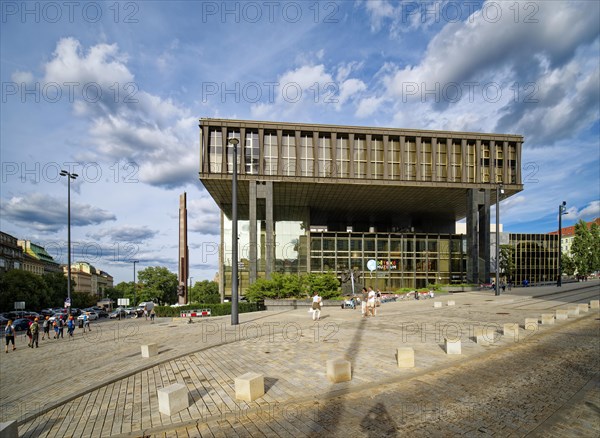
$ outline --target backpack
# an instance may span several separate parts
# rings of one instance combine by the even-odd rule
[[[12,325],[8,325],[7,327],[6,325],[5,332],[6,336],[12,336],[14,334],[14,330]]]

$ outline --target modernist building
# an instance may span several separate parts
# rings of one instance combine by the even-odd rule
[[[220,259],[220,283],[227,291],[231,291],[231,233],[233,149],[227,139],[238,138],[238,194],[239,242],[242,291],[245,282],[251,283],[260,276],[268,277],[274,272],[306,273],[334,271],[343,281],[352,272],[375,278],[381,288],[419,287],[438,282],[489,282],[490,248],[490,206],[497,201],[500,185],[506,198],[522,190],[520,158],[523,136],[479,133],[212,119],[201,119],[200,180],[222,210],[222,225]],[[467,236],[455,234],[455,222],[465,217],[467,224]],[[375,271],[367,271],[368,260],[376,260]]]

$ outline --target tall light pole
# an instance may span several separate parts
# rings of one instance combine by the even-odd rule
[[[134,260],[133,262],[132,260],[133,266],[133,278],[134,296],[134,305],[137,305],[136,283],[136,264],[140,262],[138,260]]]
[[[71,179],[75,180],[78,176],[78,174],[69,172],[61,169],[60,176],[67,176],[68,186],[68,250],[68,265],[67,292],[69,307],[68,312],[70,315],[71,309],[71,226],[70,203],[70,193]]]
[[[496,236],[495,259],[495,274],[496,278],[495,287],[495,294],[496,296],[500,295],[500,284],[499,261],[500,235],[499,231],[500,217],[500,197],[504,192],[501,184],[496,186]]]
[[[237,146],[239,143],[239,139],[232,137],[228,139],[228,143],[233,146],[233,165],[232,188],[232,270],[232,287],[231,310],[231,325],[238,325],[239,321],[238,320],[238,234],[237,211]]]
[[[558,228],[558,233],[559,237],[558,246],[558,270],[557,287],[562,287],[562,268],[561,263],[562,247],[562,215],[568,214],[566,211],[566,201],[563,201],[559,206],[559,210],[558,221],[559,219]]]

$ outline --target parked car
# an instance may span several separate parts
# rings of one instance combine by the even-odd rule
[[[87,314],[90,321],[95,320],[96,320],[99,318],[97,313],[94,311],[85,311],[87,312],[83,313],[76,318],[79,320],[84,320],[85,313],[86,314]]]
[[[26,331],[29,326],[31,322],[30,320],[24,318],[20,318],[13,321],[13,326],[15,327],[15,331]]]
[[[109,318],[112,319],[122,317],[120,318],[125,318],[129,315],[127,311],[126,310],[122,308],[118,308],[109,314]]]
[[[65,312],[57,312],[48,319],[50,320],[48,321],[53,322],[58,318],[62,319],[64,322],[67,318],[67,313]]]
[[[83,310],[88,311],[92,311],[97,313],[99,318],[108,317],[109,313],[103,308],[95,306]]]

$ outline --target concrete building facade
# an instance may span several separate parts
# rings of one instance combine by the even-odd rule
[[[335,272],[342,280],[351,271],[380,279],[385,288],[418,287],[434,282],[485,282],[489,280],[490,228],[490,206],[496,202],[497,189],[501,184],[505,198],[522,190],[520,161],[523,136],[515,135],[439,131],[216,119],[200,119],[200,180],[222,211],[220,267],[220,284],[229,290],[231,283],[231,226],[232,194],[231,174],[235,163],[238,171],[238,211],[240,226],[239,243],[241,278],[250,284],[260,276],[268,278],[274,272]],[[464,218],[468,224],[465,238],[455,233],[455,222]],[[233,160],[233,149],[227,140],[233,137],[239,140],[237,164]],[[377,269],[367,272],[367,260],[375,260]]]

